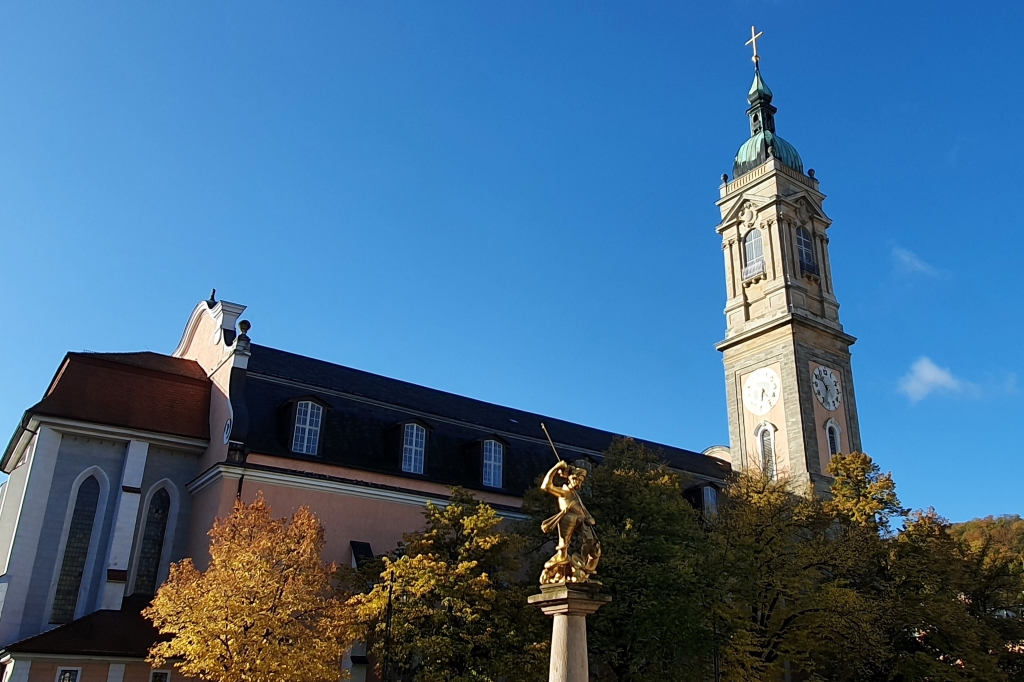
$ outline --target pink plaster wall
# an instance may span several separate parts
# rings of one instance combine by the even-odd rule
[[[292,514],[303,505],[309,506],[325,526],[326,546],[323,555],[324,560],[351,566],[352,556],[350,540],[369,542],[375,554],[380,554],[393,550],[404,533],[418,530],[424,526],[423,507],[387,501],[365,499],[323,491],[310,490],[245,481],[243,485],[242,500],[251,502],[260,490],[272,508],[275,516],[284,516]]]
[[[294,487],[286,483],[274,484],[243,479],[242,500],[252,502],[260,490],[272,508],[275,517],[291,516],[302,505],[309,506],[325,526],[326,536],[325,560],[350,566],[352,559],[350,541],[368,542],[377,555],[393,550],[404,534],[424,528],[423,506],[419,504],[361,498],[343,493]],[[216,518],[228,515],[231,511],[238,488],[238,480],[222,478],[194,494],[188,553],[201,571],[208,565],[209,530]],[[445,485],[362,471],[315,462],[307,462],[253,454],[248,457],[249,462],[394,486],[425,494],[445,496],[451,492]],[[513,496],[474,491],[477,498],[490,503],[520,507],[521,499]]]
[[[122,663],[114,658],[109,662],[105,661],[65,659],[67,660],[36,659],[32,661],[29,673],[28,682],[55,682],[58,668],[81,668],[80,682],[106,682],[108,676],[110,663]],[[150,672],[154,669],[145,662],[137,661],[124,662],[125,668],[123,682],[149,682]],[[185,682],[190,679],[185,677],[168,665],[161,669],[171,671],[170,682]]]

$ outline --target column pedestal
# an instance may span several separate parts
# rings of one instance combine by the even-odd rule
[[[589,682],[589,674],[586,629],[586,618],[612,599],[610,595],[600,594],[596,585],[586,584],[554,584],[541,586],[541,594],[529,596],[528,602],[537,606],[546,614],[553,617],[553,625],[550,655],[549,682]]]

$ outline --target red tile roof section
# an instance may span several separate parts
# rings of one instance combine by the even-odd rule
[[[211,382],[197,362],[149,352],[116,354],[100,353],[68,353],[42,401],[30,409],[31,413],[207,440],[209,436],[209,417]]]

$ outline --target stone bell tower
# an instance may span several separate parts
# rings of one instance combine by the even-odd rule
[[[839,319],[839,305],[834,292],[827,231],[832,223],[822,210],[823,196],[813,170],[805,172],[797,149],[776,134],[774,96],[762,78],[755,49],[755,75],[748,97],[751,137],[740,148],[735,158],[732,180],[723,175],[719,202],[721,221],[716,230],[722,236],[727,292],[725,339],[715,346],[723,353],[726,376],[732,465],[738,470],[766,470],[774,476],[812,484],[817,492],[825,492],[831,480],[825,471],[833,453],[860,451],[861,446],[849,351],[856,338],[845,333]]]

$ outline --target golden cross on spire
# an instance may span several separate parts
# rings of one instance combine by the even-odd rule
[[[753,48],[753,52],[752,61],[757,65],[759,61],[759,56],[757,50],[757,45],[756,41],[763,35],[763,32],[757,32],[755,35],[755,28],[753,25],[751,28],[751,39],[746,42],[745,45],[751,45]]]

